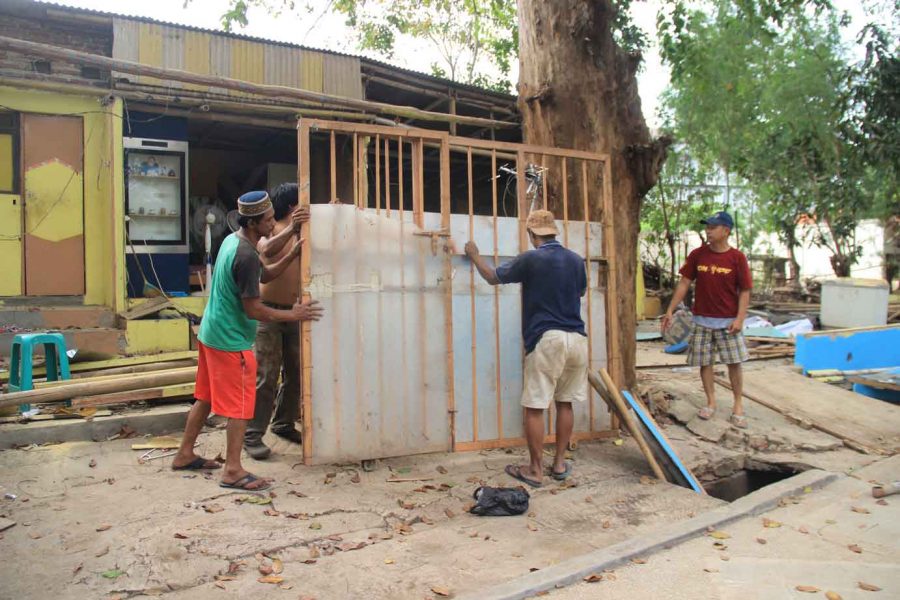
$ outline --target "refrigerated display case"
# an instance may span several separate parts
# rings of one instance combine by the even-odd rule
[[[167,292],[184,293],[188,292],[189,258],[188,227],[188,172],[188,142],[140,138],[124,138],[125,154],[126,224],[129,279],[129,296],[141,296],[142,278]]]

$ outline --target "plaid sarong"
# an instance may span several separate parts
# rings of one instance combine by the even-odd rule
[[[727,329],[712,329],[701,326],[695,324],[690,339],[687,357],[687,364],[691,366],[707,366],[715,364],[716,354],[722,364],[734,364],[747,361],[749,357],[742,333],[732,334],[728,333]]]

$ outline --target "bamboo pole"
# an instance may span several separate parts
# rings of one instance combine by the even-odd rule
[[[469,288],[470,302],[471,338],[471,381],[473,441],[478,441],[478,397],[477,374],[477,334],[475,288],[475,269],[473,261],[468,261],[470,268]],[[468,241],[474,241],[474,205],[472,159],[471,149],[467,149],[467,181],[468,203]]]
[[[312,366],[311,321],[301,321],[299,325],[300,333],[300,364],[295,367],[300,370],[301,392],[301,406],[303,458],[305,464],[310,464],[313,458],[312,391]],[[310,207],[310,129],[307,121],[301,119],[298,128],[298,167],[297,178],[299,190],[299,206]],[[300,266],[301,272],[299,294],[301,301],[308,301],[311,297],[308,292],[311,276],[311,259],[310,252],[311,244],[309,240],[310,222],[302,223],[300,237],[306,239],[300,257]]]
[[[223,88],[261,96],[294,99],[346,107],[357,110],[368,110],[391,115],[425,121],[451,122],[477,126],[504,128],[518,128],[518,124],[489,119],[430,112],[411,107],[405,107],[370,101],[349,98],[283,86],[252,83],[236,79],[188,72],[183,70],[157,67],[64,48],[57,46],[0,36],[0,49],[36,56],[102,68],[135,75],[163,80],[171,80],[203,86]]]
[[[76,397],[118,392],[190,382],[196,378],[197,367],[187,367],[158,373],[152,373],[96,382],[88,381],[77,381],[64,386],[10,393],[0,396],[0,409],[21,404],[32,404],[57,402]]]
[[[604,369],[599,370],[600,377],[588,368],[588,378],[590,384],[604,400],[610,403],[611,408],[617,412],[629,432],[635,440],[645,458],[648,462],[655,476],[662,481],[667,481],[663,471],[653,455],[647,443],[632,417],[628,407],[608,372]]]

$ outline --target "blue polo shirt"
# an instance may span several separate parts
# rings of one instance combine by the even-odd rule
[[[587,285],[584,259],[576,253],[563,247],[557,240],[543,243],[539,248],[530,250],[496,268],[496,275],[501,283],[522,283],[522,331],[526,353],[533,351],[544,332],[551,330],[576,332],[586,336],[584,323],[581,317],[581,300]]]

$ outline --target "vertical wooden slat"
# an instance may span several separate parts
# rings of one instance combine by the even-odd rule
[[[592,339],[591,335],[592,329],[591,283],[590,233],[590,223],[589,202],[587,161],[582,160],[582,184],[583,208],[585,231],[584,236],[587,285],[587,315],[588,365],[590,370],[592,363]],[[590,430],[594,430],[594,404],[592,400],[589,404],[590,424]],[[588,383],[587,398],[592,398],[592,391]]]
[[[528,246],[528,237],[526,231],[525,224],[527,217],[526,196],[525,157],[524,152],[518,150],[517,155],[517,165],[516,169],[517,173],[516,181],[517,201],[517,213],[519,228],[519,248],[520,252],[524,252]]]
[[[548,208],[548,184],[546,174],[547,174],[546,167],[546,155],[541,154],[541,165],[542,173],[541,171],[542,191],[542,208],[547,211]]]
[[[359,134],[355,133],[353,135],[353,206],[359,207]]]
[[[336,152],[336,147],[335,132],[331,130],[330,137],[330,197],[331,203],[336,203],[337,201]]]
[[[477,337],[475,295],[475,265],[470,260],[470,307],[471,329],[471,382],[473,437],[473,441],[478,441],[478,398],[477,375]],[[468,241],[474,241],[474,206],[472,160],[472,148],[467,146],[467,180],[468,202]]]
[[[416,139],[413,143],[413,180],[413,215],[415,225],[420,228],[424,228],[424,191],[423,187],[424,175],[424,145],[422,139]],[[448,186],[449,184],[449,173],[448,175]]]
[[[456,427],[455,388],[452,313],[453,293],[452,285],[453,271],[449,247],[445,247],[443,264],[444,308],[447,383],[447,409],[450,422],[450,430],[451,446],[455,451],[457,442]],[[451,222],[450,151],[448,136],[441,139],[440,156],[440,180],[441,226],[444,231],[449,231]]]
[[[389,138],[385,138],[384,143],[384,160],[385,182],[385,201],[387,216],[389,219],[391,215],[391,203],[390,180],[390,151]]]
[[[305,464],[311,464],[313,457],[312,382],[311,378],[312,368],[311,321],[301,321],[300,326],[301,350],[301,365],[299,365],[302,391],[303,459]],[[299,205],[310,206],[310,159],[309,154],[310,130],[307,122],[301,119],[299,123],[298,142],[298,169],[297,178],[299,190]],[[308,220],[301,228],[301,237],[306,239],[300,256],[301,280],[299,293],[302,300],[310,299],[308,291],[311,274],[311,264],[309,234],[310,224]]]
[[[402,236],[402,227],[404,204],[404,175],[403,152],[403,142],[402,138],[398,138],[397,168],[398,174],[398,209],[400,213],[401,227],[401,238]]]
[[[562,156],[561,161],[562,163],[561,168],[563,213],[564,229],[563,233],[564,237],[564,244],[567,248],[569,244],[569,239],[568,206],[569,202],[568,197],[567,170],[567,163],[568,159]]]
[[[376,214],[380,215],[381,207],[381,198],[380,191],[381,193],[380,176],[380,135],[375,135],[375,200]]]
[[[621,387],[623,383],[619,374],[619,325],[616,307],[617,301],[617,269],[616,246],[613,238],[614,224],[612,201],[612,184],[611,165],[609,159],[605,159],[603,166],[603,236],[607,268],[607,288],[605,292],[607,311],[608,369],[617,385]]]
[[[497,416],[498,439],[503,439],[503,427],[501,381],[500,329],[499,320],[499,286],[493,286],[494,300],[495,363],[496,410]],[[498,223],[498,209],[497,180],[496,176],[497,170],[496,150],[491,150],[492,219],[493,235],[494,265],[497,266],[499,259]]]

